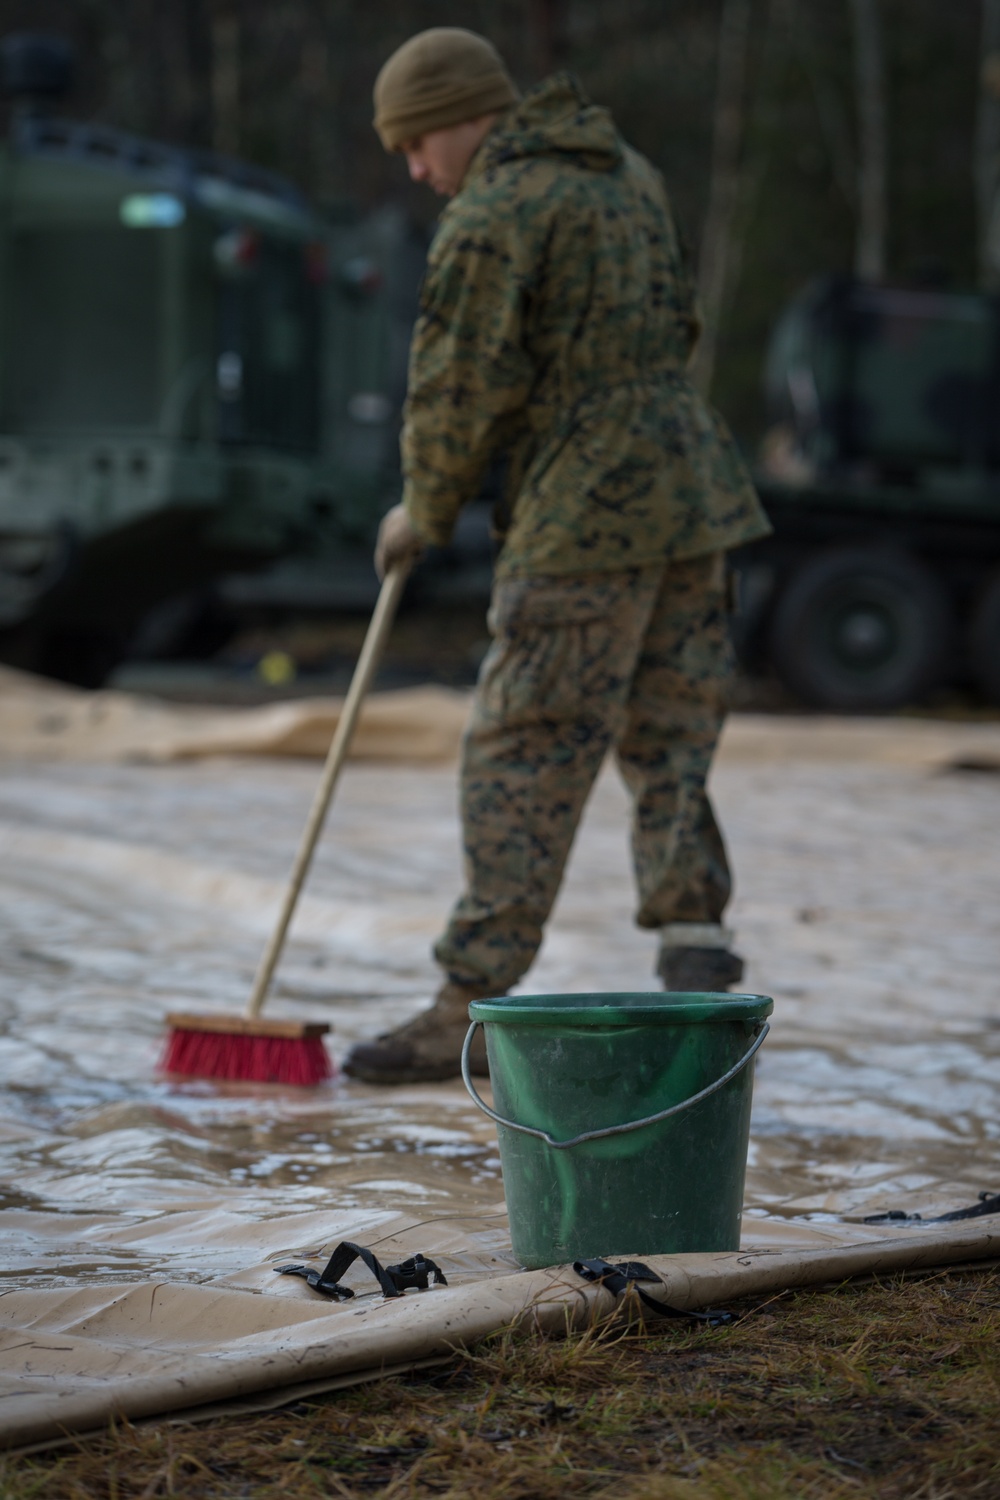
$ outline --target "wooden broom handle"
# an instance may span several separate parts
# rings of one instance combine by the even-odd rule
[[[286,890],[279,918],[260,961],[247,1008],[248,1018],[256,1018],[262,1009],[332,797],[341,770],[346,757],[361,708],[378,666],[410,569],[409,562],[392,567],[384,579],[326,759],[321,780],[310,811]]]

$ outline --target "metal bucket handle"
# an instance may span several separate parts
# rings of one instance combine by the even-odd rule
[[[653,1124],[680,1113],[718,1091],[728,1083],[749,1063],[761,1046],[770,1029],[769,1023],[765,1022],[744,1056],[722,1076],[700,1091],[681,1102],[650,1116],[628,1123],[585,1132],[567,1141],[558,1141],[545,1131],[506,1119],[493,1111],[479,1095],[471,1079],[470,1066],[470,1050],[475,1031],[483,1022],[474,1019],[471,1024],[463,1046],[461,1061],[461,1070],[463,1081],[471,1098],[481,1111],[496,1123],[542,1140],[555,1149],[565,1149],[591,1141],[623,1134]]]

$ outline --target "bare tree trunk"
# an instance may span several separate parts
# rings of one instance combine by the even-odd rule
[[[978,263],[980,284],[985,290],[995,290],[1000,284],[1000,245],[994,225],[998,218],[1000,179],[1000,0],[983,0],[979,103],[974,158],[974,174],[977,208]]]
[[[304,27],[298,84],[303,113],[302,126],[308,149],[309,178],[314,192],[322,199],[331,200],[337,191],[346,192],[344,152],[339,127],[342,81],[340,59],[348,49],[343,45],[337,48],[338,26],[333,7],[320,0],[312,0],[303,17]]]
[[[798,0],[768,0],[765,17],[753,106],[749,111],[746,130],[747,142],[740,173],[738,200],[731,233],[725,299],[719,325],[724,326],[726,310],[736,298],[741,280],[746,246],[776,143],[784,127],[781,103],[785,74],[793,55],[793,40],[799,7]]]
[[[701,243],[697,280],[704,327],[693,370],[694,379],[704,394],[709,391],[713,378],[719,332],[726,295],[734,221],[740,197],[740,161],[743,132],[747,66],[752,0],[724,0],[720,24],[709,199]]]
[[[211,25],[211,50],[212,141],[215,149],[225,154],[234,155],[238,153],[240,142],[240,21],[237,10],[229,4],[219,3],[213,10]]]
[[[539,75],[544,76],[565,65],[567,53],[564,0],[530,0],[529,10],[534,36],[534,47]]]
[[[877,0],[852,0],[859,142],[858,217],[855,258],[855,273],[864,280],[877,281],[885,276],[887,223],[887,138],[884,69],[881,24]]]
[[[802,18],[794,40],[795,52],[810,87],[834,182],[853,216],[858,212],[858,174],[853,123],[851,114],[852,96],[844,92],[829,60],[837,54],[831,21],[836,25],[841,19],[839,13],[820,10],[813,6]]]
[[[159,7],[155,13],[159,25],[153,39],[163,92],[163,107],[158,129],[171,138],[190,145],[207,146],[211,140],[211,111],[209,105],[211,70],[211,43],[209,19],[201,0],[178,0],[174,5]]]

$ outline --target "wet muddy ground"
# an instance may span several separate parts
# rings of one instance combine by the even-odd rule
[[[0,1157],[0,1264],[6,1285],[52,1286],[70,1280],[239,1278],[262,1259],[342,1238],[427,1221],[425,1251],[449,1244],[471,1274],[510,1263],[504,1249],[502,1189],[492,1127],[469,1104],[460,1084],[380,1091],[345,1080],[307,1094],[168,1085],[154,1072],[167,1009],[241,1008],[319,775],[316,763],[211,761],[171,766],[7,764],[0,779]],[[997,1113],[1000,776],[822,756],[723,754],[713,784],[739,884],[731,915],[748,966],[744,988],[775,996],[774,1026],[758,1066],[747,1191],[747,1236],[773,1219],[827,1224],[895,1208],[933,1216],[1000,1188],[1000,1130]],[[454,768],[348,767],[280,975],[273,1012],[334,1022],[333,1053],[415,1011],[436,983],[428,950],[459,884]],[[625,796],[611,771],[596,788],[547,942],[525,991],[653,989],[654,938],[632,928]]]

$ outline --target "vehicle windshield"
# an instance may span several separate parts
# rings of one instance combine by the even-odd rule
[[[8,303],[6,323],[8,357],[4,374],[4,420],[13,431],[38,432],[125,429],[156,425],[159,407],[158,320],[158,247],[156,235],[126,232],[121,228],[63,223],[15,228],[9,243],[9,284],[18,290]]]
[[[217,373],[221,439],[228,443],[305,450],[314,449],[318,440],[319,412],[320,300],[318,287],[310,272],[308,245],[256,234],[248,237],[248,273],[220,283]]]

